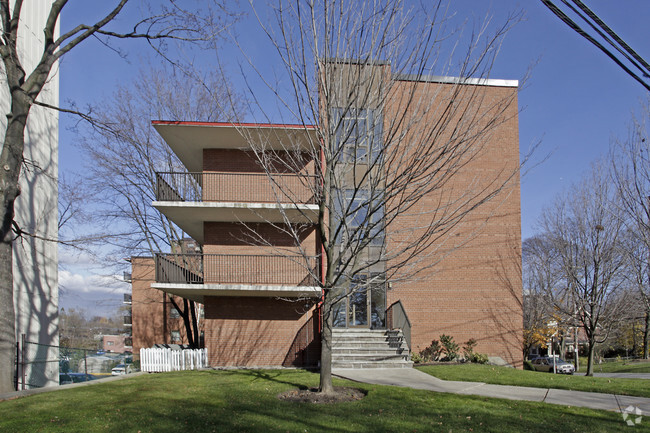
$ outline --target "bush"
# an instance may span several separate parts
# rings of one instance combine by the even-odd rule
[[[523,366],[523,368],[524,370],[535,371],[535,370],[531,361],[525,360]]]
[[[445,359],[449,361],[455,361],[458,357],[458,352],[459,348],[458,344],[453,341],[453,337],[442,334],[440,337],[440,341],[444,349],[446,355]]]
[[[418,353],[412,353],[411,358],[414,363],[420,363],[440,361],[455,361],[459,359],[459,345],[455,343],[453,337],[444,334],[440,336],[440,340],[433,340],[429,346]],[[475,363],[484,364],[488,362],[488,355],[474,352],[474,349],[477,344],[476,339],[471,339],[464,343],[463,351],[465,361]]]
[[[422,357],[421,362],[428,362],[435,361],[439,360],[442,353],[444,349],[438,340],[433,340],[430,345],[418,354]]]
[[[486,354],[482,354],[474,352],[474,348],[475,348],[478,342],[474,339],[470,339],[464,344],[463,351],[465,361],[468,362],[482,364],[486,364],[488,361],[488,357]]]
[[[474,339],[470,339],[464,344],[463,348],[463,352],[465,360],[469,362],[473,362],[472,360],[474,357],[474,350],[478,342]]]
[[[487,364],[489,359],[487,354],[475,353],[474,353],[472,357],[473,358],[470,358],[469,362],[480,364]]]

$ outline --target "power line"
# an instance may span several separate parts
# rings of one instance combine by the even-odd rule
[[[646,83],[642,78],[633,71],[619,58],[583,29],[568,16],[550,0],[541,0],[543,4],[561,20],[577,33],[586,39],[602,51],[620,67],[649,91],[650,91],[650,84]],[[622,46],[625,53],[597,29],[582,15],[564,0],[562,0],[565,4],[582,18],[602,37],[620,52],[622,53],[625,58],[642,71],[644,77],[648,77],[649,67],[647,73],[640,65],[646,66],[648,63],[625,43],[622,39],[607,26],[590,10],[578,0],[572,0],[592,19],[597,18],[596,23],[618,43]],[[629,58],[632,56],[638,63]]]

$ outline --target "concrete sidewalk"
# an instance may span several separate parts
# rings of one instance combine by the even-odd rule
[[[89,386],[93,385],[137,376],[147,374],[143,372],[136,372],[127,374],[115,376],[107,376],[95,380],[70,384],[39,388],[34,388],[25,390],[15,391],[3,394],[0,394],[0,401],[9,400],[20,397],[50,392],[79,387]]]
[[[394,369],[334,369],[333,374],[338,377],[354,381],[373,384],[399,386],[441,392],[518,400],[534,401],[560,405],[584,407],[603,410],[621,412],[629,406],[634,406],[642,410],[644,414],[650,414],[650,398],[624,396],[620,395],[551,389],[488,384],[476,382],[445,381],[412,368],[396,368]]]

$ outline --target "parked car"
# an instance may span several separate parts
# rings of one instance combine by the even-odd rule
[[[72,377],[68,374],[70,373],[60,373],[59,376],[59,385],[63,385],[70,384],[74,383]]]
[[[59,384],[61,385],[84,382],[98,379],[97,377],[91,374],[81,373],[74,373],[68,372],[70,373],[60,373],[59,378]]]
[[[555,362],[555,372],[563,374],[573,374],[575,370],[574,366],[570,363],[563,360],[558,357],[553,357],[545,356],[534,359],[531,363],[536,371],[549,372],[553,372],[554,364]]]
[[[130,364],[119,364],[111,370],[111,375],[115,376],[120,375],[127,374],[132,372],[132,365]]]
[[[74,383],[86,382],[87,381],[95,380],[98,378],[97,377],[91,374],[81,373],[68,373]]]

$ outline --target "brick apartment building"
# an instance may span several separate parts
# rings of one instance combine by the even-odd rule
[[[133,323],[134,351],[151,343],[138,337],[138,329],[163,329],[166,336],[172,331],[162,317],[138,318],[136,298],[164,299],[166,293],[194,300],[204,305],[204,340],[211,366],[316,365],[320,347],[318,305],[322,295],[319,283],[325,270],[317,227],[319,211],[317,197],[320,161],[307,152],[309,143],[318,140],[316,128],[300,125],[256,125],[163,121],[154,121],[154,127],[186,167],[187,173],[158,173],[157,197],[153,205],[172,220],[200,246],[195,254],[160,253],[153,259],[133,259]],[[476,158],[466,161],[446,187],[445,200],[453,201],[472,186],[480,189],[511,176],[513,180],[493,199],[477,208],[456,224],[443,245],[423,247],[419,266],[432,269],[415,277],[390,279],[366,292],[352,294],[340,302],[333,325],[339,328],[391,328],[392,306],[400,304],[410,320],[410,350],[419,352],[442,334],[452,335],[459,344],[473,338],[478,341],[477,351],[516,366],[522,363],[522,287],[520,269],[520,196],[517,169],[519,162],[517,100],[517,82],[500,80],[467,80],[459,85],[457,79],[392,75],[390,65],[380,65],[383,79],[392,80],[391,95],[356,112],[381,112],[384,126],[399,112],[403,94],[445,96],[464,86],[487,107],[496,107],[499,101],[508,101]],[[418,227],[418,214],[404,213],[381,236],[387,247],[407,242],[414,232],[399,227]],[[274,150],[274,155],[293,159],[294,172],[284,164],[260,165],[260,149]],[[419,202],[420,208],[434,210],[441,206],[441,193],[431,193]],[[381,275],[389,263],[368,270],[368,275]],[[439,113],[432,111],[421,120],[435,122]],[[376,253],[371,244],[362,252],[369,257]],[[381,127],[375,131],[373,140],[383,140]],[[369,144],[362,156],[372,155],[374,144]],[[352,180],[343,180],[341,195]],[[293,153],[286,151],[286,142],[292,142]],[[354,157],[361,155],[355,145]]]
[[[123,335],[101,335],[101,347],[103,351],[113,353],[119,353],[130,352],[132,349],[131,342],[131,338],[127,336]]]
[[[148,348],[158,344],[167,345],[174,344],[187,345],[188,341],[186,334],[186,328],[180,315],[169,298],[168,294],[150,286],[156,283],[155,274],[155,263],[153,257],[131,257],[132,272],[131,276],[132,292],[128,302],[131,306],[131,313],[127,318],[131,321],[132,345],[133,354],[137,357],[141,348]],[[203,306],[198,306],[199,331],[203,333]],[[174,297],[178,305],[182,305],[182,299]]]

